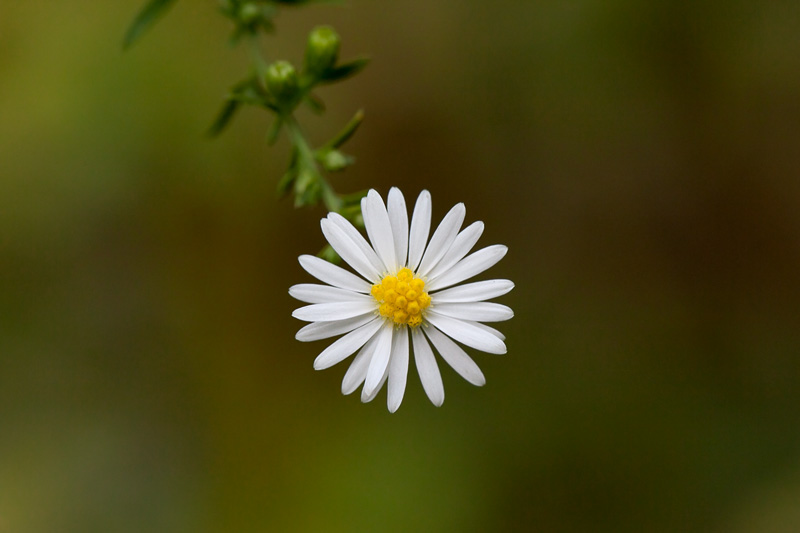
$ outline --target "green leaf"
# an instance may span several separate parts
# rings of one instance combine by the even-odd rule
[[[331,83],[338,82],[353,76],[365,68],[369,62],[369,58],[360,58],[331,69],[326,72],[321,78],[321,83]]]
[[[234,99],[228,99],[225,103],[207,132],[207,136],[212,137],[212,138],[218,136],[226,127],[240,107],[240,102]]]
[[[217,136],[223,131],[235,114],[243,104],[260,105],[264,105],[264,97],[259,91],[258,81],[254,76],[245,79],[239,82],[232,87],[223,106],[214,122],[208,131],[208,136],[213,137]]]
[[[289,169],[282,177],[279,181],[277,189],[278,194],[279,198],[285,196],[289,191],[293,183],[296,178],[296,169]]]
[[[261,87],[258,80],[255,75],[239,82],[230,89],[229,94],[227,98],[245,104],[269,107],[268,96]]]
[[[338,148],[346,142],[355,133],[362,122],[364,117],[364,113],[363,110],[358,110],[353,117],[338,134],[321,148],[321,150],[330,150]]]
[[[127,49],[135,42],[161,17],[165,14],[170,7],[175,3],[175,0],[150,0],[141,10],[137,15],[125,34],[123,41],[123,49]]]
[[[317,114],[322,114],[326,110],[325,105],[323,101],[316,96],[310,93],[306,95],[304,100],[313,112]]]
[[[358,206],[360,212],[360,202],[363,197],[367,196],[369,189],[364,189],[359,191],[342,195],[341,196],[342,201],[346,204],[352,204]]]
[[[361,191],[340,196],[341,206],[337,211],[348,220],[354,224],[358,228],[363,228],[364,226],[363,216],[361,210],[361,199],[368,195],[368,190],[363,190]]]
[[[313,167],[305,167],[300,163],[297,176],[294,182],[294,189],[295,199],[294,203],[295,207],[310,206],[316,205],[319,201],[323,192],[320,183],[321,179],[317,170]]]

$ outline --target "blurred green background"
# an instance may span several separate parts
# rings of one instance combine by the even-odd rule
[[[430,406],[412,366],[404,406],[390,416],[383,393],[370,405],[338,392],[346,365],[315,373],[310,364],[326,343],[298,344],[289,285],[310,280],[295,258],[321,248],[320,210],[293,211],[290,201],[276,201],[275,183],[287,165],[287,143],[266,147],[267,115],[247,109],[217,141],[202,138],[226,91],[249,67],[246,49],[225,46],[230,27],[211,1],[183,0],[135,47],[123,55],[120,39],[142,1],[35,0],[0,4],[0,532],[281,531],[626,531],[799,532],[800,526],[800,2],[594,0],[577,2],[415,0],[400,2],[358,0],[283,12],[265,54],[301,62],[306,33],[317,24],[330,23],[342,34],[344,59],[367,53],[374,62],[355,79],[319,92],[330,108],[324,117],[301,117],[314,142],[325,141],[361,106],[368,118],[347,148],[359,162],[334,182],[339,191],[399,186],[412,198],[424,187],[433,194],[435,222],[458,200],[467,204],[467,221],[486,221],[482,244],[505,243],[511,252],[490,274],[515,280],[517,289],[501,300],[515,308],[516,318],[500,327],[508,335],[508,355],[475,354],[488,385],[474,389],[440,361],[447,395],[443,408]]]

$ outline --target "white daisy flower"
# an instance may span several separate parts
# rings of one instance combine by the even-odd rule
[[[496,354],[506,354],[503,333],[482,323],[509,320],[514,312],[507,306],[486,301],[509,292],[515,286],[511,281],[499,279],[456,285],[485,271],[505,256],[508,247],[501,245],[488,246],[467,256],[484,230],[483,222],[475,222],[459,232],[465,217],[465,206],[460,203],[452,208],[428,241],[431,219],[431,195],[423,190],[417,200],[410,223],[404,197],[398,188],[391,188],[388,197],[388,208],[374,189],[360,202],[369,243],[350,222],[335,212],[321,220],[322,232],[332,247],[361,277],[315,256],[303,255],[298,259],[305,271],[326,284],[298,284],[289,289],[290,296],[310,304],[294,310],[293,317],[310,323],[298,331],[296,338],[301,341],[313,341],[343,335],[320,353],[314,362],[314,368],[319,370],[331,367],[358,351],[342,381],[342,393],[350,394],[363,384],[361,400],[367,403],[376,397],[384,383],[388,381],[388,408],[392,413],[398,409],[404,396],[411,344],[423,388],[433,404],[440,407],[444,400],[443,383],[431,345],[454,370],[470,383],[481,387],[485,382],[484,375],[476,364],[455,341],[481,351]]]

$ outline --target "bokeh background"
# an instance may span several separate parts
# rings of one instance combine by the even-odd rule
[[[311,138],[322,143],[362,106],[367,120],[347,147],[359,163],[334,180],[340,191],[399,186],[412,198],[424,187],[433,194],[435,222],[457,201],[467,203],[467,221],[486,221],[482,244],[505,243],[511,252],[490,274],[515,280],[517,289],[501,300],[515,308],[516,318],[500,327],[508,335],[508,355],[474,354],[488,379],[485,388],[473,388],[441,363],[447,400],[438,410],[426,400],[413,366],[404,404],[393,416],[385,408],[385,392],[368,406],[338,391],[346,365],[315,373],[310,363],[326,343],[298,344],[288,286],[310,280],[295,259],[323,246],[318,210],[294,211],[289,200],[276,201],[275,184],[287,163],[287,143],[266,147],[267,114],[247,109],[218,141],[202,138],[226,91],[249,68],[247,49],[225,46],[230,28],[211,1],[183,0],[130,52],[120,52],[121,37],[142,1],[35,0],[0,4],[0,532],[285,531],[799,532],[800,526],[800,3],[788,1],[677,1],[595,0],[576,2],[414,0],[399,2],[356,0],[283,12],[265,55],[301,62],[306,33],[320,22],[334,25],[342,36],[344,58],[368,53],[374,62],[354,80],[319,91],[330,109],[324,117],[301,116]]]

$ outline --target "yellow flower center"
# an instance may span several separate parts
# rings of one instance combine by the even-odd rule
[[[395,324],[400,325],[406,324],[412,327],[418,327],[422,322],[422,312],[430,306],[431,298],[425,291],[425,283],[422,279],[414,277],[413,272],[407,268],[403,268],[395,275],[387,275],[379,283],[372,286],[371,293],[379,306],[379,313],[384,317],[393,320]]]

